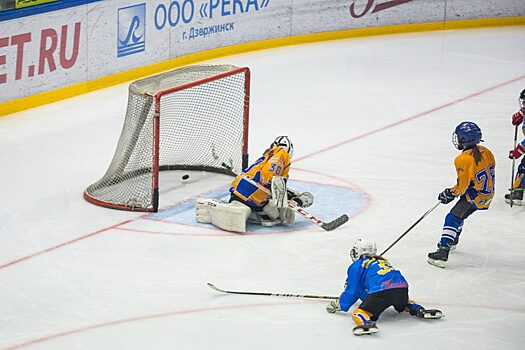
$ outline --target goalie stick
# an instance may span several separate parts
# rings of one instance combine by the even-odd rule
[[[331,231],[341,226],[346,223],[349,219],[348,215],[344,214],[337,218],[329,222],[324,222],[293,203],[289,202],[288,206],[299,214],[322,228],[327,231]]]
[[[231,294],[252,295],[267,296],[278,297],[299,298],[316,299],[333,300],[337,300],[340,298],[335,296],[313,295],[304,295],[294,294],[280,293],[258,292],[235,291],[225,290],[217,287],[211,283],[208,282],[207,285],[212,289],[218,292],[222,293]]]
[[[322,228],[327,231],[332,231],[349,221],[349,218],[347,214],[344,214],[333,220],[329,222],[324,222],[313,215],[309,213],[292,202],[288,201],[288,207],[296,212],[303,217],[314,223]],[[232,168],[223,162],[221,165],[228,170],[232,170]]]

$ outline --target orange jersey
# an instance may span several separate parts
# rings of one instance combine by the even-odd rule
[[[287,179],[290,166],[290,156],[282,146],[277,146],[270,149],[266,150],[262,157],[236,177],[231,186],[230,192],[251,206],[259,208],[267,204],[271,196],[271,179],[275,176],[281,176]]]
[[[488,209],[494,195],[495,185],[495,160],[493,154],[488,148],[477,145],[482,155],[480,162],[476,166],[472,150],[466,150],[456,157],[454,162],[457,174],[457,184],[451,188],[451,192],[456,196],[460,196],[465,194],[466,198],[472,205],[478,209]]]

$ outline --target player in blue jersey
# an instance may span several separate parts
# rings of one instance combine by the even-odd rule
[[[348,269],[345,289],[337,301],[333,301],[325,307],[330,314],[339,311],[348,311],[355,302],[360,299],[361,303],[352,313],[352,318],[356,324],[353,330],[354,335],[372,334],[379,331],[375,323],[384,310],[392,305],[398,313],[405,311],[418,318],[435,319],[443,317],[442,311],[434,309],[426,309],[409,299],[408,283],[401,273],[397,270],[385,259],[377,255],[376,244],[372,241],[358,239],[351,250],[350,255],[353,262]]]
[[[511,194],[513,203],[513,204],[522,205],[523,201],[523,192],[525,188],[525,157],[523,157],[518,167],[516,177],[513,184],[511,193],[505,195],[505,201],[510,204]],[[525,134],[525,89],[520,93],[519,100],[518,99],[520,108],[512,117],[512,124],[518,127],[521,123],[523,133]],[[522,140],[514,149],[509,151],[509,159],[518,159],[525,154],[525,139]]]

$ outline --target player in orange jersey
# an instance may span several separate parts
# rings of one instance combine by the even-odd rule
[[[444,225],[437,252],[428,253],[428,262],[433,265],[444,268],[449,255],[450,250],[455,249],[462,231],[464,220],[477,210],[488,210],[494,195],[495,177],[495,158],[489,149],[478,144],[482,141],[482,131],[474,122],[462,122],[456,128],[453,134],[453,142],[456,148],[462,152],[454,161],[457,174],[457,182],[455,186],[446,189],[439,194],[438,198],[444,205],[451,202],[457,197],[461,198],[446,216]]]
[[[292,200],[300,207],[309,207],[313,202],[313,197],[309,192],[299,193],[287,188],[288,175],[293,154],[293,144],[287,136],[278,136],[258,160],[236,177],[229,190],[231,194],[229,204],[218,200],[206,199],[198,199],[196,203],[196,217],[198,222],[205,223],[210,223],[225,230],[237,232],[246,232],[246,221],[266,226],[271,226],[283,224],[293,224],[295,220],[295,212],[288,207],[288,200]]]

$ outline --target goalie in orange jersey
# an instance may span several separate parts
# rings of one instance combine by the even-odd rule
[[[457,197],[461,198],[446,216],[444,225],[437,252],[428,253],[428,262],[433,265],[444,268],[449,255],[450,250],[455,249],[462,231],[464,220],[477,210],[488,210],[494,195],[495,179],[495,158],[489,149],[478,144],[482,141],[482,131],[474,122],[462,122],[456,128],[453,134],[453,142],[456,148],[462,152],[454,161],[457,174],[457,182],[455,186],[446,189],[439,194],[438,198],[444,205],[451,202]]]
[[[287,136],[278,136],[258,160],[238,175],[231,185],[229,191],[231,195],[229,203],[213,199],[198,199],[196,203],[196,217],[198,222],[205,223],[210,223],[224,230],[236,232],[246,232],[246,221],[266,226],[273,226],[283,224],[293,224],[295,220],[295,212],[288,207],[288,200],[294,201],[297,206],[305,208],[313,204],[313,197],[309,192],[299,193],[287,188],[288,175],[293,154],[293,144]]]

